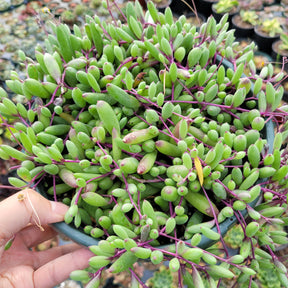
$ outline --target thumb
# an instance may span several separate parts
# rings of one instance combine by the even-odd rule
[[[30,223],[38,225],[40,227],[41,225],[63,221],[65,214],[69,207],[63,204],[63,203],[51,201],[48,200],[41,195],[35,191],[31,189],[25,189],[15,194],[0,202],[0,245],[4,245],[11,237],[25,227]]]

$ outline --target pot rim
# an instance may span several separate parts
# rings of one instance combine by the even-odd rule
[[[280,52],[284,50],[277,51],[276,52],[275,46],[280,43],[282,42],[284,42],[280,39],[277,40],[272,43],[272,48],[273,52],[280,55],[284,57],[288,57],[288,51],[286,50],[284,51],[287,51],[287,55],[281,54],[282,53]]]
[[[276,36],[271,37],[270,35],[265,32],[264,32],[258,27],[261,27],[261,25],[256,25],[258,26],[254,26],[254,30],[255,34],[256,34],[261,37],[264,38],[271,39],[275,39],[275,40],[279,38],[280,37],[280,33],[275,35]]]

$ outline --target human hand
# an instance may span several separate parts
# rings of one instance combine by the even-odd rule
[[[47,240],[53,238],[57,233],[47,224],[63,221],[63,219],[68,207],[62,203],[50,201],[46,199],[38,193],[31,189],[25,189],[0,202],[0,288],[50,288],[58,284],[67,279],[72,271],[88,267],[88,261],[92,254],[87,248],[84,248],[77,244],[69,244],[48,249],[44,251],[31,251],[31,248]],[[5,251],[5,245],[12,237],[15,237],[11,247]]]

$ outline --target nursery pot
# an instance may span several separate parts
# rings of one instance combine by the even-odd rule
[[[231,19],[232,27],[232,29],[235,29],[235,36],[238,37],[253,37],[254,31],[254,27],[253,25],[242,20],[240,15],[239,14],[235,14]]]
[[[212,13],[212,5],[217,2],[219,1],[215,0],[198,0],[197,11],[198,11],[207,17],[209,17]]]
[[[283,59],[285,56],[287,59],[288,55],[288,51],[286,50],[281,50],[279,46],[282,44],[282,40],[278,40],[274,42],[273,41],[272,48],[272,53],[271,55],[276,62],[279,63],[279,67],[282,67]],[[286,63],[285,62],[284,67],[285,71],[288,71],[288,64]]]
[[[170,7],[172,11],[173,12],[179,15],[185,14],[191,12],[190,6],[193,10],[194,8],[193,1],[196,7],[197,6],[198,0],[196,1],[189,0],[185,1],[188,5],[187,5],[181,0],[173,0],[170,6]]]
[[[254,39],[258,46],[259,50],[260,50],[269,54],[271,53],[272,49],[272,43],[280,38],[280,37],[279,33],[272,37],[270,36],[266,33],[262,31],[261,30],[260,26],[256,26],[255,28],[254,26]]]

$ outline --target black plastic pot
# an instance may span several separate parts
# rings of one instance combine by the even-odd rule
[[[232,28],[233,29],[235,29],[235,36],[238,37],[251,37],[249,38],[253,37],[254,33],[254,26],[241,20],[241,18],[240,14],[236,14],[231,18]]]
[[[288,55],[288,51],[284,51],[279,49],[279,45],[281,45],[282,41],[283,40],[278,40],[274,42],[273,41],[272,47],[272,51],[271,55],[274,60],[278,63],[279,63],[279,66],[282,67],[283,59],[285,56],[287,59]],[[284,68],[288,73],[288,63],[287,63],[285,65],[284,63]]]
[[[219,2],[216,0],[198,0],[197,7],[197,11],[204,15],[204,16],[209,17],[212,13],[212,5],[217,2]]]
[[[254,39],[258,46],[259,50],[265,52],[269,54],[272,52],[272,43],[280,38],[280,36],[281,35],[277,34],[273,37],[270,36],[264,32],[261,31],[260,26],[256,26],[255,28],[254,26]]]
[[[189,5],[186,5],[183,1],[179,0],[173,0],[170,6],[170,7],[172,11],[173,12],[179,15],[185,14],[193,11],[190,8],[194,9],[193,1],[191,0],[185,0],[185,2]],[[196,6],[198,5],[198,0],[194,0],[195,7]]]

